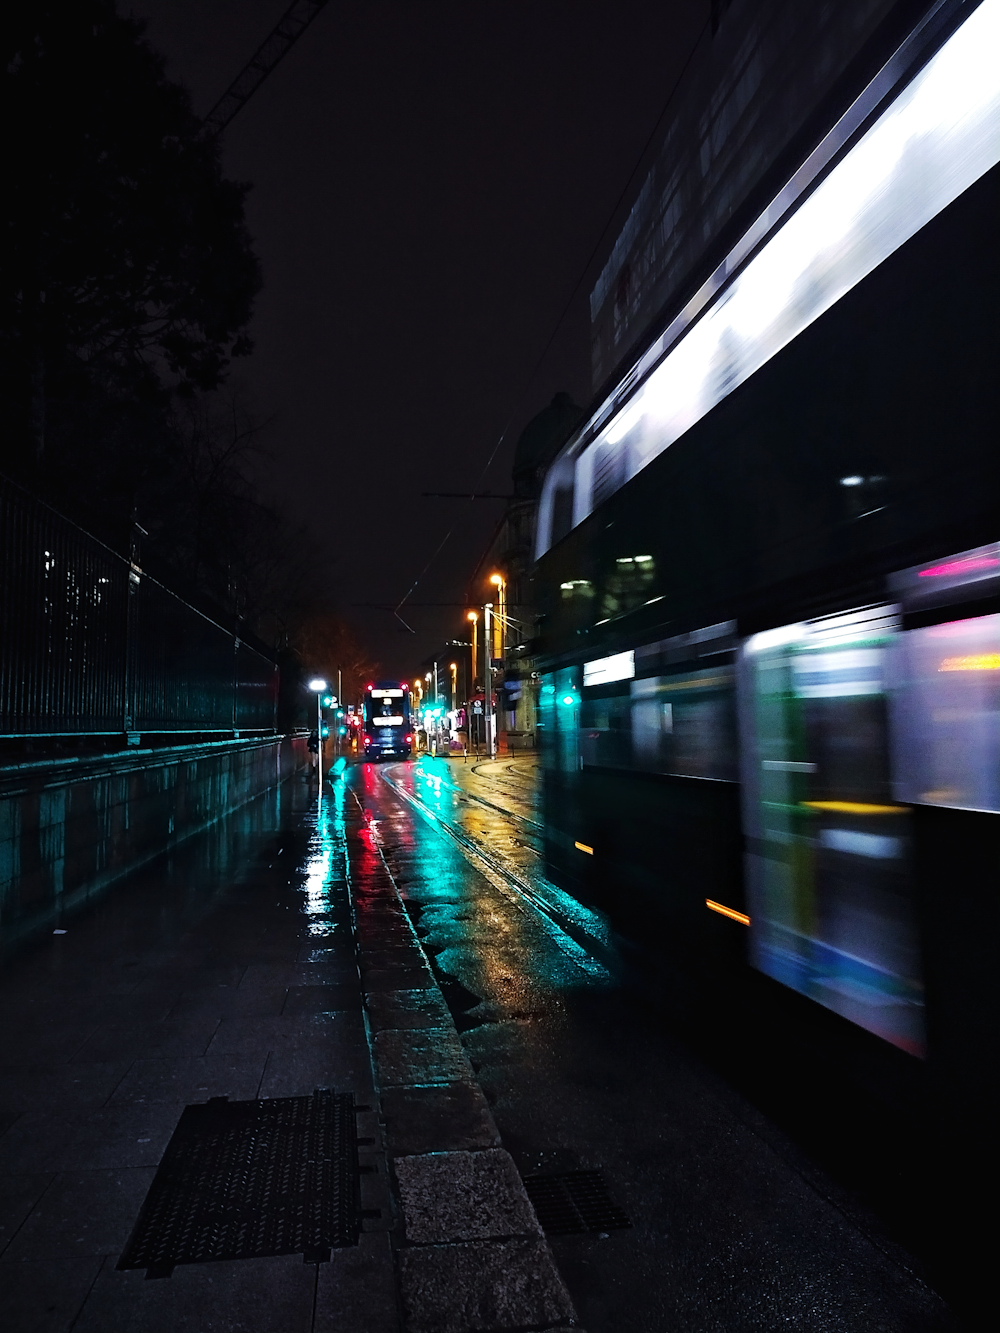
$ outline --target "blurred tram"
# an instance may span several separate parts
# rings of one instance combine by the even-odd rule
[[[391,757],[409,758],[412,752],[413,736],[411,728],[409,687],[405,682],[381,681],[368,684],[365,691],[363,745],[365,759],[375,759]]]
[[[946,7],[950,23],[899,49],[887,83],[839,119],[808,161],[821,163],[805,187],[791,180],[769,225],[721,257],[715,277],[670,322],[549,466],[542,493],[536,540],[546,858],[551,877],[598,906],[666,963],[660,977],[698,1032],[802,1100],[833,1135],[853,1115],[882,1145],[897,1133],[916,1198],[936,1171],[962,1209],[960,1179],[974,1178],[992,1114],[988,1070],[998,1022],[995,973],[1000,803],[1000,478],[997,424],[1000,186],[1000,3]],[[953,1209],[948,1213],[967,1266],[980,1249]]]

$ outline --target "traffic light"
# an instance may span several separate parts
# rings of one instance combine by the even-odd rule
[[[324,694],[321,699],[321,703],[323,707],[332,707],[336,702],[336,696],[329,694]]]
[[[325,722],[320,729],[320,735],[323,740],[328,739],[330,732],[329,726]]]

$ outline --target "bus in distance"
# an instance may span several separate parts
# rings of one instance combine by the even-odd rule
[[[413,739],[410,716],[410,696],[407,684],[393,681],[382,681],[369,684],[366,688],[364,702],[364,727],[363,738],[365,759],[377,759],[389,756],[407,758],[411,756]]]

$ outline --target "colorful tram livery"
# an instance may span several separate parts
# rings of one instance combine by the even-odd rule
[[[975,1144],[990,1139],[989,1055],[998,1025],[996,972],[1000,775],[1000,483],[996,396],[1000,167],[1000,4],[985,0],[932,49],[895,66],[906,74],[851,136],[839,131],[819,186],[794,200],[757,249],[748,248],[692,322],[684,309],[550,465],[542,493],[537,541],[546,858],[551,877],[604,909],[625,933],[657,940],[663,975],[700,1033],[798,1091],[818,1118],[823,1104],[840,1107],[832,1135],[855,1113],[872,1127],[885,1107],[914,1181],[936,1160],[950,1191],[976,1179]],[[977,1253],[980,1243],[960,1226],[951,1244]]]
[[[391,756],[406,758],[411,756],[413,739],[411,728],[409,688],[406,683],[385,681],[370,683],[366,688],[364,703],[364,726],[363,741],[365,757],[371,759]]]

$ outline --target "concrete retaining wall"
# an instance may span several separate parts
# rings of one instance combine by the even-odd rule
[[[34,762],[0,768],[0,955],[30,935],[54,928],[63,914],[102,890],[110,882],[249,801],[308,763],[305,735],[168,747],[85,758]]]

